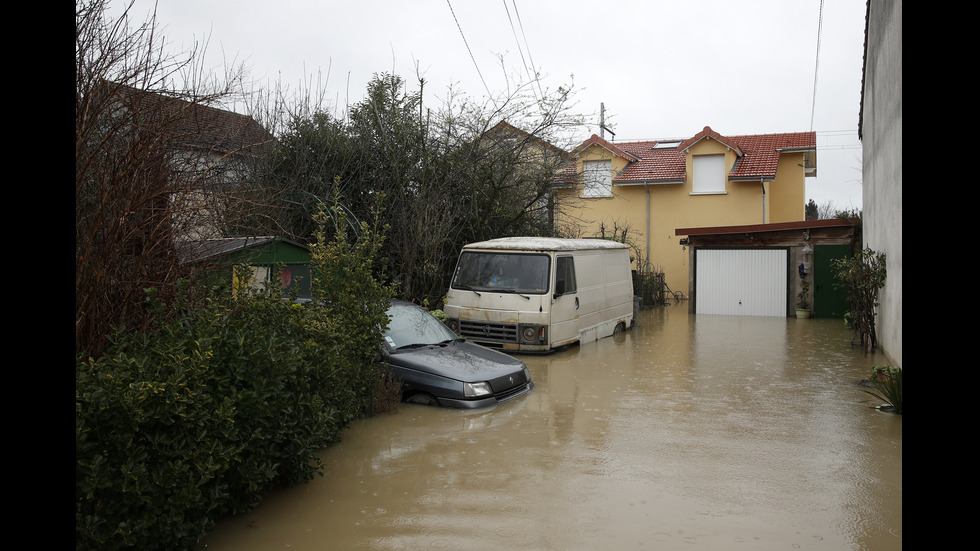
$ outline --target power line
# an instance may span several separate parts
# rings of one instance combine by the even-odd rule
[[[493,96],[483,77],[475,58],[472,53],[458,20],[452,7],[450,0],[447,0],[447,3],[458,28],[465,45],[478,74],[480,79],[488,93],[488,95],[496,106],[496,102],[493,100]]]
[[[529,72],[529,76],[537,85],[540,96],[543,98],[544,96],[541,86],[540,80],[537,73],[537,70],[534,64],[529,45],[527,43],[526,35],[523,26],[522,20],[516,5],[516,0],[512,0],[514,11],[517,17],[521,32],[524,42],[524,46],[528,53],[528,57],[531,63],[531,68],[534,72],[532,76]],[[527,64],[525,62],[525,68],[528,72]],[[506,0],[504,0],[505,9],[506,7]],[[511,22],[512,30],[514,25]],[[522,54],[522,63],[523,61],[523,52]],[[518,42],[518,46],[520,49],[520,45]],[[510,17],[508,11],[508,18]],[[516,32],[515,34],[515,41],[516,39]]]
[[[523,54],[523,50],[517,36],[516,31],[514,27],[513,21],[511,17],[510,12],[507,6],[506,0],[502,0],[508,19],[510,25],[518,48],[521,59],[529,78],[531,78],[530,70],[528,68],[527,63],[525,59]]]
[[[816,98],[818,70],[820,53],[820,46],[822,30],[822,15],[824,2],[821,0],[818,21],[818,26],[816,52],[816,57],[814,73],[813,90],[812,98],[810,130],[813,131]]]
[[[837,130],[819,131],[814,131],[817,136],[817,146],[818,150],[840,150],[861,149],[862,145],[857,136],[857,130]]]

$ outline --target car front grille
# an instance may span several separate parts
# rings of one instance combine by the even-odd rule
[[[525,382],[525,383],[519,385],[494,394],[494,397],[499,401],[504,401],[510,398],[520,394],[528,390],[529,383]]]
[[[509,398],[527,391],[529,388],[530,381],[526,374],[526,369],[520,371],[492,379],[489,382],[494,391],[494,397],[499,401],[503,401]]]

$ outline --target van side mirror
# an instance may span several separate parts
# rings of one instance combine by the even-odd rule
[[[557,280],[555,286],[555,292],[552,298],[557,298],[565,293],[565,284],[564,280]]]

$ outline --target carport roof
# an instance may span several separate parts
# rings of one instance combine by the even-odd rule
[[[731,226],[701,227],[691,228],[675,228],[675,235],[714,235],[771,232],[789,230],[802,230],[814,228],[846,227],[855,225],[855,221],[851,219],[829,219],[825,220],[815,220],[762,224]]]

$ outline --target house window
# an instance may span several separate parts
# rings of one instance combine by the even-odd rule
[[[726,192],[725,183],[725,155],[699,155],[693,157],[693,194],[721,194]]]
[[[584,183],[583,196],[588,197],[612,197],[611,160],[601,160],[599,161],[586,161],[583,163]]]

